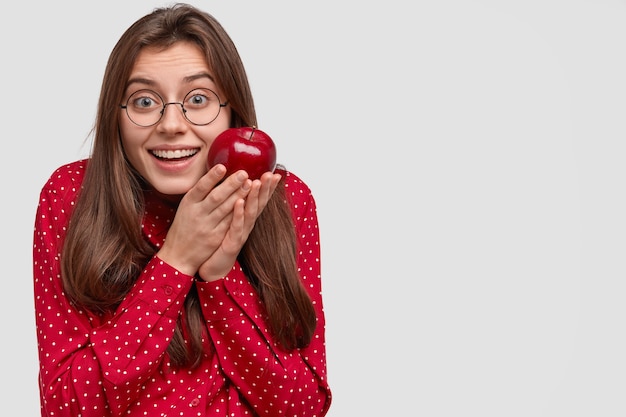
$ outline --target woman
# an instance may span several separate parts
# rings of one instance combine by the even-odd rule
[[[111,52],[103,80],[90,158],[65,165],[54,172],[41,191],[34,232],[34,283],[42,416],[289,416],[324,416],[332,398],[327,382],[316,207],[308,186],[281,166],[252,181],[243,170],[226,177],[223,164],[207,169],[207,151],[214,138],[226,128],[257,125],[252,96],[242,62],[232,41],[214,17],[189,5],[179,4],[154,10],[127,29]]]

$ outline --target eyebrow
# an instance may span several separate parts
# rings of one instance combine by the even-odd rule
[[[216,81],[214,79],[209,73],[204,72],[184,77],[182,81],[187,84],[197,80],[206,78],[214,82]],[[128,80],[126,84],[126,88],[135,83],[142,84],[153,87],[156,85],[155,81],[150,79],[140,77],[136,77]]]

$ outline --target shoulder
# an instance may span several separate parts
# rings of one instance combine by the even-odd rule
[[[82,159],[61,166],[54,170],[44,186],[42,191],[48,193],[57,195],[65,199],[69,195],[75,196],[78,192],[82,184],[88,160],[86,159]]]
[[[275,171],[283,176],[283,181],[285,189],[285,193],[287,197],[291,199],[296,201],[304,199],[308,200],[313,198],[312,192],[309,186],[298,176],[292,172],[285,169],[278,169]]]
[[[296,220],[297,221],[310,216],[316,212],[316,203],[312,191],[305,181],[295,174],[294,173],[284,169],[280,169],[275,171],[283,176],[283,182],[285,190],[285,196],[291,207]]]

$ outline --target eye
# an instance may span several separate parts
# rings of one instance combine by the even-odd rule
[[[198,108],[206,106],[208,104],[208,100],[207,96],[200,93],[195,93],[190,96],[189,96],[186,105],[187,103],[190,108]]]
[[[139,90],[131,95],[129,99],[129,103],[131,103],[132,107],[138,110],[148,110],[157,109],[162,107],[161,101],[159,97],[156,93],[149,90]]]
[[[204,108],[212,105],[216,103],[218,99],[215,93],[210,90],[206,89],[198,89],[192,91],[186,96],[185,107],[188,107],[190,109],[195,109]]]
[[[135,100],[135,106],[137,107],[144,108],[148,108],[154,105],[154,101],[152,98],[146,97],[140,97]]]

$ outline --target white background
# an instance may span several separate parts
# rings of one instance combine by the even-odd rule
[[[214,14],[235,40],[246,66],[257,105],[260,127],[276,139],[280,161],[306,181],[316,195],[322,240],[329,379],[335,397],[329,416],[528,417],[626,416],[626,193],[626,1],[605,0],[493,0],[260,2],[197,0],[195,4]],[[2,275],[0,416],[38,416],[37,359],[32,292],[31,257],[32,228],[39,190],[54,168],[89,153],[89,137],[106,58],[125,27],[160,3],[113,1],[99,2],[13,2],[0,11],[2,184]]]

